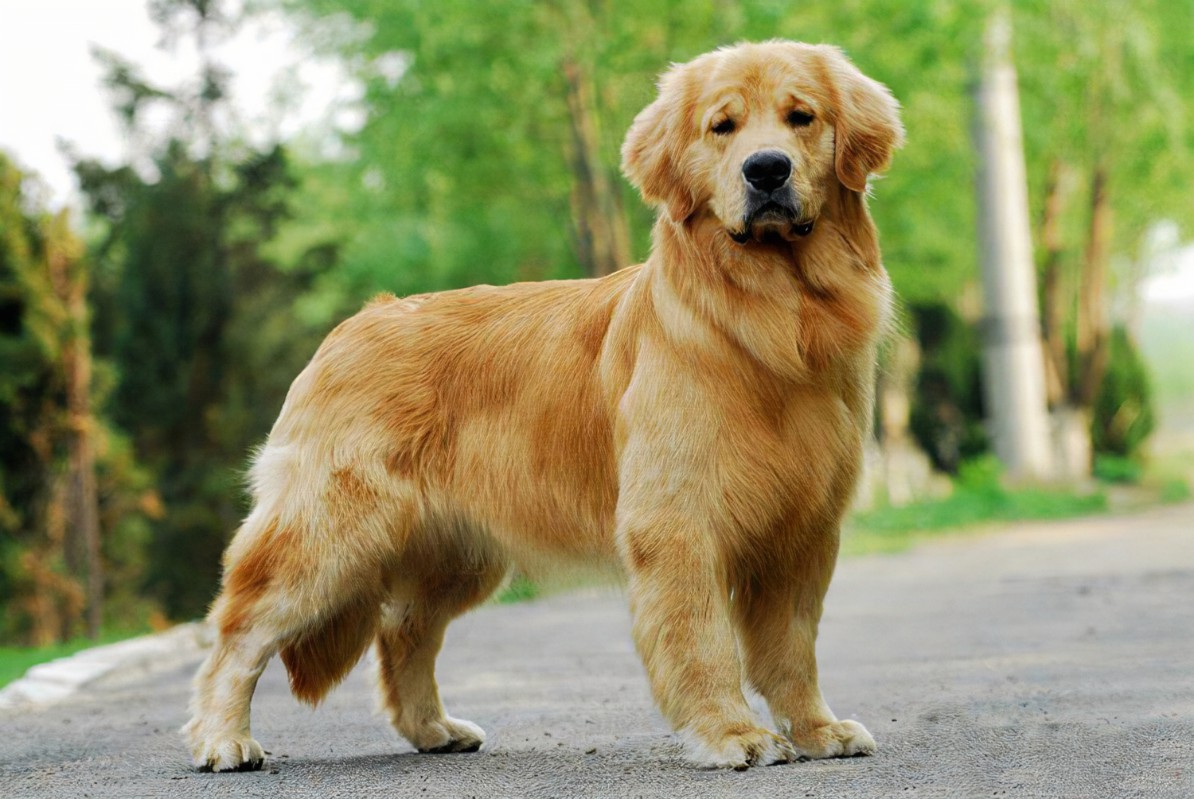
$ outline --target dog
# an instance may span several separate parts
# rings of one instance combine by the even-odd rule
[[[866,203],[868,176],[883,170],[903,138],[898,104],[886,88],[865,76],[834,47],[774,41],[723,48],[665,71],[655,100],[634,119],[622,149],[624,174],[658,212],[648,260],[605,277],[472,288],[400,298],[380,296],[333,331],[292,385],[276,424],[250,470],[253,508],[225,552],[222,588],[209,616],[219,638],[196,678],[191,720],[183,729],[197,768],[216,771],[260,769],[265,753],[250,733],[250,697],[269,659],[280,651],[295,697],[315,705],[374,644],[384,704],[395,730],[421,752],[472,752],[485,741],[479,726],[447,715],[438,695],[433,666],[449,621],[488,598],[519,558],[565,557],[618,563],[625,572],[636,644],[658,706],[698,765],[729,768],[873,753],[876,744],[861,723],[835,718],[819,691],[814,643],[872,413],[877,346],[891,315],[892,293]],[[764,728],[744,696],[744,682],[766,699],[777,729]]]

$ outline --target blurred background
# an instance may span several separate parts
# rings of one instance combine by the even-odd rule
[[[875,439],[846,542],[846,552],[896,548],[921,535],[982,522],[1096,512],[1188,497],[1194,452],[1194,0],[1022,0],[838,0],[834,2],[590,0],[463,2],[456,0],[6,0],[0,7],[0,514],[0,642],[14,651],[124,635],[202,615],[218,584],[220,552],[247,510],[242,476],[250,451],[264,439],[292,380],[330,329],[379,290],[402,294],[475,284],[599,275],[645,258],[652,215],[618,173],[620,139],[666,65],[736,41],[779,37],[841,45],[864,72],[888,85],[903,104],[909,142],[872,194],[885,260],[901,299],[899,333],[884,352]],[[1039,388],[1047,466],[1024,472],[1002,455],[987,396],[1009,376],[984,367],[984,344],[997,345],[1000,311],[984,300],[982,271],[1001,268],[991,257],[990,175],[1004,158],[1024,167],[1010,194],[1024,224],[1032,316],[1025,352]],[[996,152],[984,134],[1002,123],[1022,135]],[[983,91],[1003,96],[1020,115],[984,112]],[[1010,48],[991,35],[993,20],[1010,33]],[[506,596],[535,592],[523,579]]]

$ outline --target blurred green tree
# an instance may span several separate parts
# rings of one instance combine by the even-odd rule
[[[105,363],[93,364],[88,328],[89,316],[86,301],[90,265],[64,211],[53,215],[42,208],[34,183],[0,153],[0,363],[0,542],[0,599],[9,610],[0,626],[0,640],[45,645],[86,633],[95,638],[105,617],[104,596],[117,600],[108,606],[108,618],[145,612],[143,605],[120,583],[104,580],[105,565],[112,576],[135,577],[143,564],[136,529],[147,487],[106,419],[92,411],[103,395]]]
[[[1126,330],[1121,326],[1116,326],[1111,332],[1109,365],[1096,398],[1093,431],[1093,444],[1096,452],[1127,458],[1136,457],[1145,439],[1153,432],[1156,420],[1152,405],[1152,388],[1144,363]]]
[[[150,523],[146,588],[174,618],[202,614],[218,580],[220,552],[246,510],[239,479],[248,450],[266,434],[294,376],[314,350],[322,331],[296,324],[289,311],[329,259],[315,252],[284,269],[263,252],[288,214],[288,196],[295,186],[285,151],[279,146],[258,150],[239,144],[215,123],[227,101],[226,72],[211,59],[206,47],[235,23],[220,4],[201,0],[158,0],[153,13],[171,37],[192,36],[202,57],[195,82],[174,89],[151,85],[135,66],[109,53],[100,53],[117,109],[133,135],[147,144],[148,163],[110,168],[90,159],[77,159],[75,168],[92,213],[105,224],[93,250],[99,269],[93,292],[97,349],[111,359],[117,376],[111,407],[115,421],[130,433],[136,455],[152,469],[162,502],[161,514]],[[152,108],[172,119],[164,135],[156,141],[145,124],[146,112]]]
[[[68,311],[52,285],[47,249],[52,246],[69,246],[47,212],[26,210],[25,175],[6,158],[0,155],[0,352],[4,366],[0,374],[0,528],[3,532],[3,567],[0,571],[0,595],[15,612],[5,615],[4,637],[46,645],[80,632],[79,624],[85,604],[85,588],[66,565],[67,533],[61,477],[64,472],[66,393],[62,355]],[[53,245],[48,240],[51,235],[59,238]]]
[[[325,202],[308,204],[303,226],[314,231],[327,213],[339,220],[344,262],[323,288],[342,299],[330,313],[343,313],[380,288],[403,293],[472,284],[595,274],[645,256],[652,214],[617,173],[621,140],[633,116],[652,99],[655,79],[666,65],[739,40],[780,37],[840,43],[864,71],[889,84],[905,104],[910,144],[892,175],[876,184],[873,208],[884,234],[886,260],[903,295],[913,300],[960,296],[974,279],[972,167],[966,107],[968,35],[977,22],[963,4],[912,4],[883,0],[816,6],[769,3],[589,2],[570,0],[536,5],[505,0],[484,6],[450,0],[430,6],[411,0],[278,0],[278,5],[307,25],[308,37],[342,59],[363,83],[366,120],[361,131],[346,136],[345,160],[323,165],[325,180],[308,186],[314,191],[335,183]]]
[[[1194,57],[1187,32],[1194,28],[1194,4],[1191,0],[1099,3],[1029,0],[1016,4],[1017,62],[1020,69],[1032,201],[1040,220],[1038,259],[1041,269],[1042,311],[1051,403],[1080,408],[1091,418],[1094,452],[1109,452],[1106,431],[1123,408],[1107,404],[1109,396],[1121,396],[1118,376],[1137,367],[1136,343],[1126,334],[1113,344],[1112,296],[1119,295],[1121,307],[1134,307],[1132,296],[1144,275],[1147,237],[1153,225],[1168,219],[1187,231],[1194,219],[1188,188],[1194,172]],[[1133,455],[1144,439],[1134,438]],[[1115,262],[1127,265],[1116,273]]]
[[[979,323],[971,96],[983,20],[996,0],[908,3],[897,0],[857,0],[815,5],[750,0],[694,6],[677,0],[589,2],[570,0],[541,4],[502,0],[484,6],[450,0],[430,6],[410,0],[277,0],[269,6],[283,8],[323,33],[323,45],[349,63],[364,85],[365,125],[346,139],[348,160],[324,166],[340,177],[329,203],[341,220],[344,264],[325,286],[343,312],[380,287],[403,293],[477,282],[567,276],[603,271],[592,264],[622,251],[617,239],[625,218],[633,254],[644,255],[650,214],[622,181],[602,192],[630,118],[651,99],[653,79],[665,65],[733,41],[777,37],[837,43],[867,73],[889,85],[903,104],[909,142],[889,176],[875,183],[872,210],[882,231],[885,261],[902,298],[911,305],[946,303],[969,325]],[[1109,291],[1133,282],[1109,269],[1118,259],[1133,264],[1149,224],[1168,217],[1188,226],[1191,207],[1182,194],[1192,178],[1190,127],[1194,66],[1185,36],[1194,24],[1194,1],[1091,4],[1029,0],[1013,4],[1032,205],[1039,219],[1044,313],[1054,404],[1092,405],[1107,361]],[[606,255],[594,255],[590,242],[608,238]]]

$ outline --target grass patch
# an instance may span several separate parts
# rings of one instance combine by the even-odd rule
[[[1155,492],[1159,501],[1163,503],[1175,503],[1189,500],[1194,494],[1194,487],[1191,483],[1194,479],[1194,452],[1177,452],[1150,459],[1141,479],[1142,485]]]
[[[0,646],[0,688],[24,675],[27,670],[33,666],[71,655],[88,648],[116,642],[146,633],[148,629],[104,630],[98,639],[78,638],[71,641],[44,647],[28,647]]]
[[[1190,485],[1184,480],[1180,478],[1165,478],[1160,487],[1160,500],[1165,503],[1176,503],[1188,500],[1194,495]]]
[[[508,604],[532,600],[540,595],[541,589],[539,585],[521,574],[516,574],[509,583],[496,597],[496,601],[501,604]]]
[[[850,519],[843,543],[843,554],[903,551],[919,540],[944,532],[995,522],[1059,519],[1102,512],[1108,510],[1108,498],[1102,490],[1084,493],[1064,489],[1036,488],[1013,489],[1005,487],[1000,480],[1000,467],[993,457],[983,457],[963,465],[952,494],[947,498],[914,503],[906,506],[882,508],[856,514]]]
[[[1139,484],[1144,474],[1144,468],[1138,461],[1129,458],[1113,455],[1095,455],[1092,473],[1096,478],[1110,483],[1131,484]]]

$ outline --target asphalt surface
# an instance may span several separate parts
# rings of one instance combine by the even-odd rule
[[[448,712],[482,725],[490,737],[479,754],[418,755],[400,740],[378,712],[366,662],[319,709],[312,711],[291,700],[280,664],[270,665],[253,704],[255,736],[270,754],[264,771],[246,774],[194,773],[176,729],[185,721],[189,680],[196,662],[111,675],[57,706],[0,711],[0,797],[590,797],[1082,797],[1194,798],[1194,504],[1131,515],[1035,525],[945,540],[902,554],[844,560],[831,589],[820,641],[821,685],[838,716],[864,721],[880,744],[875,757],[782,765],[739,773],[696,770],[688,764],[653,705],[630,639],[625,600],[616,592],[586,592],[518,605],[486,607],[452,626],[438,672]]]

